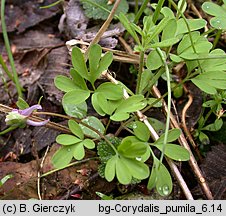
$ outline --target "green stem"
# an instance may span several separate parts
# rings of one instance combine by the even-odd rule
[[[210,109],[208,113],[206,115],[203,122],[202,123],[199,127],[199,130],[201,130],[209,118],[212,113],[213,113],[213,109]]]
[[[64,1],[65,0],[59,0],[55,2],[54,2],[51,4],[45,6],[41,6],[40,9],[47,9],[57,5],[58,4]]]
[[[6,129],[0,132],[0,136],[5,134],[16,129],[17,128],[19,127],[17,126],[11,126]]]
[[[7,30],[5,22],[5,0],[1,0],[1,20],[3,36],[7,53],[9,58],[10,63],[13,74],[17,91],[19,97],[23,98],[22,92],[22,88],[19,82],[18,76],[16,70],[13,57],[11,50],[9,41],[8,37]]]
[[[215,48],[218,43],[222,33],[222,30],[218,30],[215,38],[213,42],[213,45],[212,50],[215,49]]]
[[[141,16],[146,8],[146,7],[149,2],[149,0],[145,0],[145,2],[144,0],[140,8],[135,17],[134,22],[136,24],[137,24]]]
[[[3,69],[9,78],[10,79],[15,83],[14,77],[13,76],[9,70],[8,69],[8,68],[5,63],[3,59],[2,55],[0,55],[0,63]]]
[[[140,54],[140,59],[139,68],[137,82],[136,90],[136,94],[139,94],[140,92],[140,87],[143,70],[144,64],[144,51],[141,51]]]
[[[162,0],[158,1],[158,4],[155,11],[152,19],[154,24],[156,24],[157,21],[161,10],[163,5],[165,1],[166,0]]]
[[[186,1],[187,0],[183,0],[183,1],[180,8],[179,7],[179,11],[178,9],[177,12],[176,19],[178,20],[180,16],[181,9],[183,8]]]
[[[137,14],[138,10],[138,6],[139,0],[135,0],[135,16]]]
[[[162,62],[164,65],[166,74],[167,82],[167,90],[168,94],[167,101],[167,111],[166,122],[165,135],[164,133],[163,147],[160,159],[161,164],[164,156],[164,155],[167,142],[168,138],[168,135],[170,123],[170,119],[171,105],[171,89],[170,78],[170,74],[168,66],[165,58],[163,53],[160,48],[158,48],[156,49],[158,53],[161,58]]]
[[[52,170],[41,175],[40,178],[46,177],[47,176],[53,173],[64,169],[69,167],[83,163],[91,160],[95,160],[99,158],[97,157],[94,157],[86,159],[79,161],[73,162],[63,167]]]
[[[152,87],[157,81],[165,71],[164,70],[163,68],[160,68],[156,74],[152,77],[148,85],[144,90],[143,92],[146,93],[147,90],[148,92],[146,96],[146,98],[148,98],[151,92],[152,88]]]

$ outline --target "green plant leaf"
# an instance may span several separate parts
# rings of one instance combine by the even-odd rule
[[[113,54],[110,52],[106,52],[108,53],[105,53],[103,57],[101,59],[99,63],[99,65],[98,69],[97,74],[96,74],[94,79],[98,78],[102,72],[103,72],[108,69],[108,68],[111,64],[113,60]]]
[[[213,50],[206,56],[214,59],[205,59],[207,60],[200,61],[201,67],[204,72],[211,71],[224,71],[226,67],[226,55],[224,51],[220,49],[215,49]],[[216,56],[225,56],[225,58],[216,58]]]
[[[91,100],[93,107],[98,114],[102,116],[105,116],[106,112],[104,111],[103,110],[100,105],[98,97],[99,99],[99,96],[98,95],[102,93],[94,93],[91,98]]]
[[[96,192],[96,193],[101,199],[102,200],[113,200],[113,197],[112,196],[108,196],[100,192]]]
[[[148,118],[149,123],[152,125],[155,130],[159,135],[163,134],[163,133],[165,129],[165,124],[162,122],[154,118]]]
[[[82,122],[94,128],[102,134],[104,134],[105,129],[103,125],[100,120],[93,116],[88,116],[88,117],[82,120]],[[81,124],[79,124],[84,134],[90,137],[99,139],[100,138],[98,134],[92,130]]]
[[[202,5],[202,9],[207,13],[210,15],[215,16],[225,16],[226,18],[226,10],[222,7],[214,3],[210,2],[204,2]]]
[[[84,135],[81,128],[78,123],[73,120],[69,120],[68,123],[69,128],[73,134],[80,138],[82,140],[84,139]]]
[[[91,149],[95,148],[95,142],[93,140],[89,139],[86,139],[82,141],[82,143],[86,148]]]
[[[181,133],[181,130],[176,128],[169,130],[168,135],[168,137],[167,142],[171,142],[177,140],[179,137]],[[165,134],[162,134],[156,142],[155,140],[155,144],[161,144],[163,143]]]
[[[81,139],[78,138],[72,135],[66,134],[61,134],[56,137],[56,142],[63,145],[71,145],[76,143],[81,142]]]
[[[112,10],[114,3],[112,4],[107,4],[107,1],[105,0],[82,0],[83,7],[85,11],[86,16],[89,18],[106,20],[108,16],[110,11]],[[121,11],[124,15],[125,14],[128,12],[129,6],[127,1],[126,0],[122,0],[119,5],[116,11],[116,15],[118,15]],[[102,9],[104,8],[105,10]]]
[[[133,130],[136,137],[141,140],[145,142],[147,142],[149,140],[150,136],[150,132],[147,126],[143,123],[139,121],[135,121],[133,125]]]
[[[186,34],[183,38],[181,42],[179,44],[177,48],[177,52],[181,58],[188,59],[190,59],[192,55],[201,54],[208,54],[210,50],[212,47],[212,43],[209,42],[208,39],[203,36],[200,35],[200,32],[196,31],[195,31],[191,33],[191,37],[196,51],[195,53],[191,44],[191,40],[189,36],[189,35]]]
[[[223,121],[220,117],[220,119],[216,119],[214,123],[208,125],[202,128],[202,130],[215,131],[216,131],[220,130],[223,124]]]
[[[83,77],[80,76],[78,72],[76,72],[76,70],[72,68],[70,70],[70,74],[72,78],[74,83],[75,83],[75,85],[84,90],[88,90],[88,88],[85,81]]]
[[[112,100],[117,100],[122,98],[123,96],[123,90],[121,86],[108,82],[106,82],[104,83],[99,86],[98,87],[95,91],[96,92],[103,93],[105,97],[106,98]]]
[[[120,183],[126,185],[130,183],[132,179],[132,176],[127,167],[119,157],[116,161],[116,175],[119,182]]]
[[[132,29],[136,31],[136,32],[142,36],[144,36],[144,32],[145,30],[142,31],[142,29],[134,23],[131,23],[131,25]],[[145,27],[144,26],[144,28],[145,28]]]
[[[164,154],[168,157],[174,160],[181,161],[185,161],[189,160],[190,156],[189,152],[183,147],[178,145],[172,144],[167,143],[166,146]],[[154,146],[156,147],[161,151],[163,150],[163,146],[162,144],[158,144]]]
[[[145,99],[143,95],[132,95],[132,96],[122,102],[116,110],[116,112],[123,112],[121,113],[130,112],[134,112],[142,109],[147,105],[147,101]]]
[[[133,29],[131,24],[127,18],[123,13],[120,13],[119,15],[119,19],[122,24],[128,32],[134,39],[139,46],[140,42],[139,38],[136,33],[134,29]]]
[[[80,160],[84,158],[85,154],[85,152],[84,147],[82,142],[81,142],[79,143],[78,143],[74,145],[73,146],[72,148],[73,156],[75,159]]]
[[[148,190],[152,190],[154,187],[155,189],[157,177],[157,172],[156,168],[153,167],[157,165],[154,164],[153,165],[150,176],[148,182],[147,186]]]
[[[119,159],[121,159],[124,164],[125,164],[132,176],[133,177],[137,179],[141,179],[139,180],[145,179],[149,176],[150,172],[149,174],[149,168],[145,163],[132,159],[122,157]]]
[[[116,163],[118,159],[118,158],[116,155],[112,157],[107,161],[105,169],[105,177],[108,182],[110,182],[114,179],[116,170]]]
[[[122,121],[128,119],[130,115],[127,113],[119,112],[117,113],[116,113],[110,117],[111,120],[116,121]]]
[[[79,75],[87,80],[89,80],[89,76],[87,67],[85,61],[84,56],[80,49],[79,48],[75,46],[74,48],[73,46],[71,57],[73,66],[76,72],[80,74]]]
[[[129,158],[133,158],[140,157],[146,153],[148,145],[143,142],[133,140],[135,139],[131,136],[127,136],[127,137],[123,139],[121,143],[118,147],[118,152],[125,157]]]
[[[89,66],[90,76],[93,77],[93,78],[95,82],[95,74],[97,73],[99,65],[99,62],[101,58],[102,51],[101,46],[97,44],[93,44],[93,46],[92,44],[89,50],[88,57],[89,55]],[[90,79],[92,80],[92,84],[93,82],[92,78],[90,78]]]
[[[177,43],[178,41],[179,43],[179,39],[175,37],[174,38],[170,38],[170,39],[163,40],[160,42],[156,42],[152,44],[149,46],[146,47],[150,48],[159,48],[157,47],[162,48],[169,47]]]
[[[16,103],[17,107],[22,110],[28,108],[29,108],[29,104],[23,99],[19,97],[17,102]]]
[[[219,16],[212,18],[210,21],[211,26],[212,26],[217,29],[224,29],[225,31],[226,27],[226,17],[224,16]],[[226,11],[225,12],[226,14]]]
[[[201,131],[202,132],[200,132],[198,137],[202,145],[206,145],[210,144],[210,142],[209,138],[206,134]]]
[[[177,30],[177,23],[176,19],[173,19],[169,20],[169,21],[167,25],[163,30],[162,35],[162,41],[170,39],[175,37]]]
[[[1,179],[0,180],[0,187],[4,185],[6,181],[7,181],[14,176],[11,174],[9,174],[5,176]]]
[[[159,98],[148,98],[147,101],[148,105],[152,105],[154,107],[159,108],[157,107],[162,107],[162,103],[160,99],[159,101],[158,99]],[[157,100],[158,100],[158,102],[156,102]]]
[[[154,30],[150,36],[150,37],[147,38],[146,43],[147,44],[148,44],[154,40],[163,30],[167,25],[170,19],[169,17],[164,17],[154,29]]]
[[[173,11],[168,7],[162,7],[161,12],[164,16],[164,17],[168,17],[172,19],[175,19],[175,16]]]
[[[211,108],[217,105],[217,102],[214,100],[209,100],[205,102],[201,105],[204,107],[211,107]]]
[[[184,60],[177,55],[171,53],[170,55],[169,53],[170,57],[170,58],[173,62],[178,63],[182,62]]]
[[[155,70],[159,68],[163,65],[162,59],[161,58],[156,50],[152,50],[154,51],[151,51],[148,55],[146,62],[146,67],[151,70]]]
[[[153,24],[152,17],[150,16],[145,16],[143,19],[143,30],[140,31],[144,32],[139,35],[145,34],[143,35],[147,35],[152,32],[152,28],[154,27],[154,22]]]
[[[69,104],[76,105],[80,104],[86,100],[90,95],[90,91],[87,90],[77,89],[76,90],[70,91],[66,93],[63,97],[62,102],[63,104],[67,104],[67,105]]]
[[[152,77],[153,77],[153,72],[152,74],[151,70],[147,69],[146,71],[145,69],[141,75],[140,91],[141,92],[143,92],[145,88],[148,88],[150,82]]]
[[[68,92],[79,88],[71,79],[67,77],[62,75],[59,75],[55,77],[54,82],[55,86],[60,90],[66,92]]]
[[[158,192],[161,196],[165,196],[169,195],[172,191],[172,179],[170,174],[166,167],[161,163],[159,161],[160,165],[158,166],[157,164],[157,173],[156,188]]]
[[[147,105],[147,101],[144,99],[143,95],[134,95],[123,101],[122,102],[117,108],[114,114],[110,118],[114,121],[122,121],[127,119],[128,117],[129,119],[129,115],[128,113],[137,111],[142,109]]]
[[[82,102],[82,103],[76,105],[69,103],[63,103],[63,107],[66,114],[73,117],[78,118],[80,119],[85,117],[87,114],[87,106],[86,102]]]
[[[201,29],[205,27],[207,23],[204,19],[186,19],[187,22],[189,26],[191,32],[197,30]],[[186,24],[184,19],[182,18],[178,20],[177,23],[178,26],[176,34],[177,35],[188,33],[189,31]]]
[[[89,69],[90,71],[88,80],[93,84],[103,71],[107,70],[110,65],[111,64],[113,59],[113,55],[111,52],[107,52],[101,59],[101,56],[102,50],[100,45],[96,44],[95,44],[91,46],[89,52]]]
[[[105,96],[104,93],[97,93],[97,100],[99,103],[99,105],[103,111],[107,114],[111,115],[113,111],[112,109],[111,111],[111,108],[108,103],[108,101]]]
[[[62,147],[58,150],[56,151],[51,160],[52,160],[52,163],[55,168],[62,168],[69,164],[71,161],[73,157],[73,154],[71,150],[71,146],[64,146]]]
[[[226,89],[226,72],[220,71],[209,71],[201,74],[190,80],[203,91],[209,94],[215,94],[217,93],[217,89]]]
[[[187,6],[187,2],[183,0],[179,0],[178,4],[178,8],[182,14],[183,13],[186,11]],[[176,12],[180,14],[178,11]]]

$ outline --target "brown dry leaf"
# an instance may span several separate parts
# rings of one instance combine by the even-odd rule
[[[60,46],[64,46],[64,42],[58,38],[54,37],[49,37],[49,34],[52,33],[52,29],[46,28],[40,30],[32,30],[28,31],[23,34],[16,36],[11,37],[11,44],[13,44],[15,48],[14,57],[16,69],[19,76],[21,85],[29,90],[32,90],[31,86],[33,87],[38,84],[36,83],[44,73],[51,73],[53,77],[54,77],[65,68],[62,64],[67,62],[67,53],[63,53],[64,57],[56,56],[58,51],[56,53],[54,49],[59,49]],[[4,96],[0,98],[0,102],[5,104],[9,104],[9,96],[6,92],[6,90],[3,86],[2,80],[0,80],[0,94]],[[8,84],[9,91],[12,98],[16,93],[16,89],[13,83],[10,81]],[[6,55],[3,46],[4,48],[3,41],[0,45],[0,50],[2,50],[5,57]],[[28,92],[28,95],[36,94],[33,92]],[[53,79],[49,84],[53,87]],[[10,69],[8,60],[7,62],[8,68]],[[51,88],[50,92],[54,94]],[[61,65],[61,67],[58,66]],[[55,54],[50,53],[55,53]]]
[[[20,33],[26,30],[27,28],[32,27],[40,23],[41,22],[51,18],[61,11],[59,4],[55,6],[47,9],[40,9],[40,6],[43,6],[43,3],[40,3],[40,0],[9,0],[11,1],[6,1],[5,16],[6,23],[8,32],[18,31]],[[48,5],[56,1],[54,0],[46,0],[44,1],[45,5]],[[0,27],[0,32],[2,32],[2,30]]]
[[[32,161],[26,164],[11,162],[0,162],[0,179],[4,177],[5,175],[12,174],[13,178],[9,179],[0,189],[0,199],[29,199],[33,198],[37,199],[37,176],[38,168],[37,161]],[[75,186],[75,182],[79,182],[84,183],[88,178],[88,176],[84,176],[76,171],[83,169],[91,169],[91,174],[97,172],[97,161],[87,161],[89,162],[79,164],[60,171],[56,172],[41,179],[42,195],[44,199],[57,199],[59,198],[69,191]],[[58,145],[54,145],[50,150],[45,159],[44,166],[42,171],[45,173],[53,169],[51,161],[52,156],[59,147]],[[105,180],[105,185],[101,184],[106,189],[108,184]],[[98,181],[94,184],[98,185]],[[94,156],[92,154],[88,156]],[[88,189],[88,184],[86,189]]]

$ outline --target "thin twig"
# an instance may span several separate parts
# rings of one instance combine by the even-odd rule
[[[139,55],[132,53],[127,53],[123,51],[118,50],[114,50],[109,48],[102,47],[103,51],[107,52],[108,51],[112,52],[113,54],[113,60],[116,61],[126,63],[135,64],[139,64]],[[73,47],[77,45],[85,45],[89,46],[91,44],[86,42],[85,42],[73,39],[66,42],[66,45],[69,51],[70,54],[71,52]],[[85,51],[81,49],[81,52],[84,53],[85,53]],[[145,56],[145,60],[147,58],[146,54]],[[103,53],[102,55],[104,55]],[[69,66],[71,66],[70,64]]]
[[[181,121],[182,119],[182,126],[185,133],[188,138],[189,141],[196,153],[199,159],[202,160],[202,157],[195,142],[194,141],[190,132],[188,128],[187,129],[186,120],[186,114],[188,109],[191,105],[193,101],[193,97],[192,96],[188,91],[186,88],[187,87],[184,87],[188,93],[188,100],[183,109],[182,112]]]
[[[111,22],[114,17],[114,15],[121,1],[122,0],[116,0],[116,1],[107,19],[101,27],[94,38],[91,42],[88,48],[85,53],[85,60],[87,57],[88,51],[91,46],[92,45],[98,43],[101,38],[101,37],[107,29],[109,26]]]

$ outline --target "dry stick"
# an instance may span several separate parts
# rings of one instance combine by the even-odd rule
[[[90,47],[91,47],[91,45],[98,43],[100,39],[103,34],[107,29],[111,22],[114,17],[114,15],[121,1],[122,0],[116,0],[116,1],[107,19],[97,33],[95,37],[91,42],[88,48],[85,53],[85,59],[87,59],[87,55]]]
[[[181,116],[182,122],[182,126],[186,136],[187,136],[189,141],[196,153],[200,161],[201,160],[203,159],[200,153],[196,144],[193,139],[191,134],[188,128],[187,129],[186,120],[186,114],[188,109],[191,105],[193,101],[193,97],[192,96],[188,91],[184,85],[185,90],[188,94],[188,100],[184,107],[182,111],[182,118]]]
[[[198,178],[199,182],[200,185],[207,198],[208,199],[212,200],[213,198],[212,194],[206,181],[200,169],[194,156],[186,139],[183,133],[182,133],[178,139],[181,145],[185,147],[189,152],[190,153],[190,157],[189,164],[196,177]],[[170,113],[170,116],[172,127],[180,129],[180,127],[178,123],[172,113]],[[157,98],[161,98],[161,94],[157,88],[158,87],[153,86],[153,92]],[[163,99],[163,106],[165,113],[167,110],[167,104],[166,104]]]
[[[183,191],[185,195],[188,200],[193,200],[193,197],[191,193],[178,168],[172,160],[166,157],[165,157],[174,175]],[[159,135],[157,133],[154,129],[149,122],[147,118],[141,111],[137,111],[136,113],[140,121],[143,121],[144,123],[148,128],[151,133],[153,140],[155,140],[159,139]],[[111,76],[107,71],[106,71],[101,74],[105,77],[113,83],[118,84],[118,81]],[[125,89],[123,89],[123,93],[125,98],[128,98],[129,96]]]
[[[108,48],[102,47],[102,50],[106,52],[108,51],[113,53],[113,60],[116,61],[126,63],[135,64],[139,64],[139,55],[133,53],[129,53],[119,50],[115,50]],[[66,45],[68,49],[70,54],[71,54],[72,48],[77,45],[85,45],[90,46],[90,43],[85,42],[78,40],[73,39],[66,42]],[[81,49],[81,52],[84,53],[85,53],[85,51]],[[71,66],[70,64],[66,64],[66,66]],[[122,38],[121,40],[119,36],[120,43],[121,41],[122,43]],[[145,56],[145,60],[147,57],[148,56]],[[104,55],[103,53],[102,55]]]

